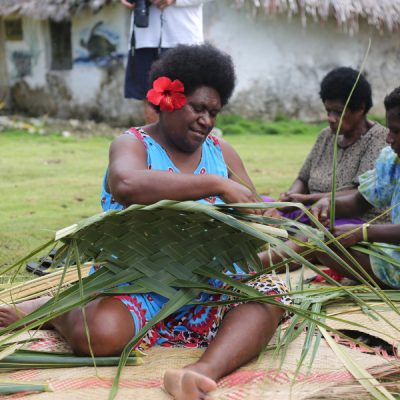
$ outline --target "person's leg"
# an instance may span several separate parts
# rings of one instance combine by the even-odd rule
[[[325,253],[316,253],[316,257],[318,261],[322,264],[336,271],[341,275],[352,279],[357,281],[357,278],[349,271],[340,264]],[[368,255],[349,249],[348,250],[349,252],[354,258],[370,276],[374,277],[375,281],[383,288],[389,288],[385,284],[375,277],[375,275],[372,269],[370,259]],[[354,269],[357,271],[359,270],[354,265],[348,258],[343,255],[338,254]]]
[[[5,327],[15,322],[28,314],[29,314],[37,309],[51,299],[50,295],[23,302],[13,305],[4,305],[0,307],[0,327]],[[41,328],[46,329],[51,328],[50,324],[46,324]]]
[[[79,355],[90,355],[90,348],[95,356],[116,356],[121,354],[121,352],[130,339],[135,335],[135,328],[131,314],[127,307],[118,299],[113,297],[104,297],[94,300],[85,306],[86,321],[90,337],[90,346],[88,342],[82,310],[79,308],[72,310],[48,322],[45,327],[54,327],[67,341],[71,346],[74,352]],[[19,304],[15,307],[11,306],[0,307],[0,325],[6,326],[43,305],[49,299],[48,297],[29,301]],[[23,313],[18,313],[19,309]]]
[[[146,99],[148,88],[149,72],[154,61],[155,61],[167,51],[170,49],[164,48],[160,50],[157,48],[142,48],[135,50],[134,56],[128,55],[128,61],[126,69],[125,82],[125,98],[131,98],[143,101],[143,116],[146,125],[157,122],[159,118],[158,114]]]
[[[90,347],[95,356],[119,356],[126,345],[135,336],[135,328],[131,314],[127,307],[118,299],[113,297],[103,297],[90,302],[85,308],[86,321],[90,338],[90,346],[89,346],[82,309],[75,309],[56,318],[51,321],[52,326],[64,337],[71,346],[74,352],[79,355],[90,355]]]
[[[208,398],[207,393],[215,389],[217,380],[235,370],[258,355],[267,344],[273,335],[284,312],[281,308],[267,304],[255,303],[247,303],[238,306],[227,313],[223,320],[215,338],[197,362],[182,369],[166,371],[164,378],[164,387],[176,400],[198,400]]]
[[[272,250],[271,252],[267,251],[264,251],[258,254],[264,268],[268,268],[273,265],[276,265],[290,258],[283,250],[279,252]],[[301,254],[309,249],[299,244],[289,240],[284,243],[291,249],[298,254]],[[289,271],[294,271],[301,267],[299,263],[295,261],[289,263]],[[315,258],[315,254],[314,252],[304,256],[305,259],[312,262]],[[286,266],[284,265],[275,269],[276,273],[284,273],[286,270]],[[304,238],[300,240],[305,240]]]

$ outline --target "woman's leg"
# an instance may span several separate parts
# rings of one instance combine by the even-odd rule
[[[198,361],[182,369],[167,371],[164,376],[164,387],[176,400],[203,400],[208,398],[207,393],[215,389],[217,380],[240,367],[258,355],[267,344],[273,335],[284,312],[281,308],[272,305],[259,303],[248,303],[240,305],[228,312],[223,320],[216,336]]]
[[[336,271],[343,276],[350,278],[354,280],[358,280],[353,274],[336,261],[334,260],[325,253],[320,253],[320,252],[316,254],[317,261],[326,266]],[[370,259],[368,255],[359,252],[354,250],[348,249],[349,252],[354,258],[369,275],[374,278],[381,288],[387,289],[390,288],[378,279],[376,278],[371,266]],[[344,260],[354,269],[359,272],[358,268],[346,257],[342,254],[338,254]]]
[[[272,249],[270,255],[268,251],[264,251],[258,254],[264,268],[268,268],[272,265],[278,264],[288,259],[289,257],[283,250],[279,253],[273,250]],[[309,249],[289,240],[284,243],[299,255]],[[298,269],[302,266],[297,262],[293,261],[288,264],[290,272]],[[311,262],[316,258],[313,252],[303,257]],[[282,273],[286,272],[286,266],[284,265],[274,270],[278,273]],[[300,240],[306,240],[305,238]]]
[[[104,297],[94,300],[85,306],[85,316],[90,338],[90,346],[87,338],[83,313],[81,308],[74,309],[60,316],[53,319],[46,323],[46,327],[53,327],[64,337],[71,346],[74,352],[79,355],[90,355],[90,347],[95,356],[116,356],[121,354],[121,352],[130,339],[135,335],[135,328],[131,314],[127,307],[118,299],[113,297]],[[34,311],[51,298],[47,297],[29,301],[13,306],[0,307],[0,325],[5,326],[19,319],[23,316]]]
[[[113,297],[104,297],[94,300],[85,306],[85,313],[87,326],[90,334],[90,347],[88,342],[82,309],[75,309],[60,316],[50,321],[52,325],[67,341],[71,346],[74,352],[79,355],[90,355],[90,348],[95,356],[119,356],[127,343],[135,336],[135,328],[131,314],[127,307],[118,299]]]

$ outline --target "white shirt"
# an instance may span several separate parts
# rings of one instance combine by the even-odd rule
[[[135,48],[171,48],[181,44],[198,44],[203,42],[203,17],[202,8],[204,3],[213,0],[176,0],[176,3],[161,10],[151,4],[149,11],[149,27],[145,28],[139,28],[133,25],[133,12],[132,15],[132,24],[135,34]]]

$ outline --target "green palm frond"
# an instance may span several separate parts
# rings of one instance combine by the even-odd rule
[[[25,382],[27,383],[13,382],[5,382],[0,381],[0,395],[6,395],[13,394],[23,392],[48,392],[53,391],[48,384],[33,383]]]
[[[339,122],[338,127],[335,133],[335,138],[333,146],[332,176],[331,183],[331,196],[330,219],[330,225],[332,229],[335,226],[336,200],[336,187],[337,189],[336,180],[337,158],[338,139],[339,135],[342,125],[344,116],[347,111],[347,109],[354,91],[357,85],[366,63],[370,50],[372,41],[370,37],[367,48],[367,49],[358,74],[355,82],[352,88],[346,101],[342,112],[340,118]]]
[[[252,272],[265,273],[257,254],[262,247],[267,245],[288,255],[286,262],[296,261],[320,273],[318,268],[302,256],[292,251],[285,242],[286,230],[289,238],[299,234],[307,237],[307,251],[321,251],[325,252],[349,269],[355,270],[342,260],[330,247],[329,242],[345,251],[322,225],[315,221],[318,230],[294,221],[269,218],[241,213],[240,209],[252,207],[263,208],[288,205],[285,203],[267,203],[229,205],[214,207],[192,202],[163,201],[149,206],[134,205],[124,210],[99,214],[57,232],[55,236],[46,246],[61,240],[65,263],[55,295],[51,300],[33,312],[1,331],[0,346],[4,345],[25,330],[39,327],[44,323],[74,308],[82,307],[96,297],[118,293],[139,293],[156,292],[169,300],[160,313],[137,334],[126,347],[120,359],[117,375],[110,397],[115,397],[122,368],[128,361],[133,347],[153,324],[165,318],[184,305],[192,303],[201,291],[227,294],[231,298],[225,302],[256,301],[277,305],[276,296],[261,296],[259,292],[224,272],[229,271],[234,274],[233,262],[237,264],[250,278]],[[389,295],[378,288],[374,281],[363,276],[359,268],[360,279],[365,285],[358,287],[342,287],[328,276],[322,273],[335,287],[311,288],[302,282],[290,288],[295,304],[291,306],[282,306],[295,314],[289,327],[283,330],[278,352],[284,353],[285,345],[298,335],[299,328],[308,330],[299,366],[310,350],[315,356],[321,336],[313,337],[317,325],[329,330],[329,320],[353,323],[344,319],[326,314],[325,305],[340,300],[351,302],[383,319],[378,310],[370,310],[367,299],[363,298],[360,293],[369,294],[392,309],[397,309]],[[62,288],[68,269],[75,264],[78,271],[79,282],[70,287]],[[101,268],[89,276],[83,277],[80,271],[83,263],[90,261],[101,264]],[[218,289],[209,284],[209,278],[221,280],[230,286]],[[27,257],[7,269],[18,271]],[[297,204],[307,214],[311,214],[302,205]],[[265,229],[264,224],[271,225],[274,229]],[[92,365],[97,362],[97,358],[93,359]]]
[[[19,349],[14,354],[3,358],[0,362],[0,371],[7,371],[14,370],[38,368],[42,369],[62,367],[62,368],[88,366],[113,366],[118,365],[121,357],[89,357],[75,356],[69,353],[45,352],[41,351],[23,350]],[[126,364],[131,366],[136,365],[140,365],[144,362],[140,352],[137,353],[141,355],[130,355],[127,360]]]

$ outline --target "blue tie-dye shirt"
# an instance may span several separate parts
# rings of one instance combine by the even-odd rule
[[[361,175],[359,178],[360,185],[358,189],[362,196],[371,204],[377,208],[391,208],[391,219],[393,224],[400,224],[400,159],[396,153],[389,147],[384,147],[375,163],[375,168]],[[382,259],[372,256],[371,259],[372,269],[379,279],[391,286],[396,288],[400,288],[400,266],[391,264]],[[383,248],[384,252],[400,263],[400,251],[396,249],[397,245],[388,245]],[[400,246],[400,237],[398,244]]]

